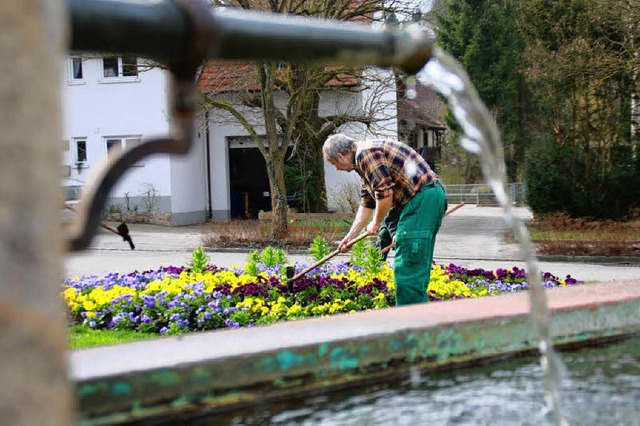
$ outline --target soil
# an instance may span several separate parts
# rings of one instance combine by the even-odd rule
[[[537,253],[551,255],[584,256],[611,256],[640,257],[640,222],[636,215],[626,220],[591,220],[583,218],[572,218],[564,213],[555,213],[541,218],[536,218],[528,225],[534,233],[544,233],[545,237],[534,239]]]

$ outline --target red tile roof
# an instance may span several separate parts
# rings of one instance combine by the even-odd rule
[[[402,97],[398,102],[398,117],[402,120],[408,121],[427,128],[445,129],[445,125],[435,117],[442,119],[446,107],[444,102],[435,91],[424,85],[416,84],[416,96],[413,100]]]
[[[261,88],[254,65],[250,63],[218,60],[212,60],[207,62],[201,71],[198,82],[199,90],[203,93],[218,93],[242,91],[257,91]],[[347,87],[352,87],[360,84],[360,79],[356,76],[346,73],[339,73],[324,86],[328,88]],[[332,66],[326,66],[327,71],[334,70],[338,67]]]
[[[255,68],[251,63],[245,63],[222,61],[209,61],[204,66],[200,74],[198,82],[198,87],[202,93],[216,93],[237,91],[244,90],[258,90],[260,86]]]

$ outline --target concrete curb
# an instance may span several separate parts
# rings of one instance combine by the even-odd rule
[[[580,263],[601,264],[639,265],[640,265],[640,257],[628,256],[572,256],[550,255],[538,255],[537,259],[542,262]]]
[[[408,368],[435,369],[533,350],[536,343],[530,321],[528,293],[443,302],[282,323],[270,326],[196,334],[73,351],[70,356],[71,378],[75,385],[79,404],[79,424],[86,425],[121,423],[151,419],[160,416],[165,420],[173,415],[222,410],[239,405],[306,393],[389,375],[407,374]],[[546,291],[550,308],[555,342],[559,345],[578,344],[640,332],[640,280],[585,285]]]

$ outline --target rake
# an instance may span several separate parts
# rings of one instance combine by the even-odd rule
[[[446,211],[443,217],[445,217],[454,212],[465,205],[465,204],[466,203],[462,202],[461,203],[450,209]],[[394,247],[394,242],[392,242],[392,243],[383,249],[381,250],[381,254],[387,253],[389,251]]]
[[[316,263],[300,272],[292,277],[287,279],[287,283],[291,283],[296,280],[305,275],[305,274],[323,264],[341,252],[338,248],[318,261]],[[370,233],[366,232],[356,238],[352,240],[346,245],[347,249],[356,243],[367,237],[371,235]],[[445,212],[444,216],[447,216],[462,207],[465,203],[463,202]],[[381,250],[381,253],[385,253],[394,247],[393,243]],[[294,270],[292,268],[287,268],[287,275]]]

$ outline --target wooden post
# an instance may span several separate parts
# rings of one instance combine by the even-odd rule
[[[0,6],[0,290],[0,423],[8,425],[68,425],[73,423],[72,401],[67,369],[66,332],[61,295],[62,243],[60,208],[63,196],[60,188],[61,168],[61,135],[60,88],[63,81],[60,72],[62,60],[65,19],[62,0],[1,0]]]

